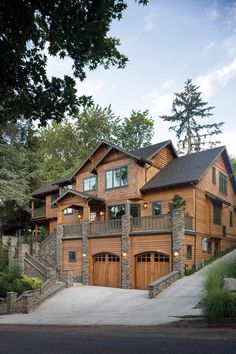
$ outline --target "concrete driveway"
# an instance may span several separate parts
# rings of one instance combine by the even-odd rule
[[[30,314],[26,314],[6,315],[0,316],[0,324],[15,324],[80,325],[155,325],[167,323],[178,320],[178,316],[191,315],[197,315],[201,313],[199,309],[195,309],[202,295],[203,290],[202,283],[205,274],[210,267],[207,267],[189,277],[178,280],[154,299],[148,299],[148,292],[144,290],[133,290],[88,286],[84,286],[80,284],[76,284],[72,287],[64,290],[40,306],[37,310]],[[221,259],[232,256],[236,257],[236,250]]]

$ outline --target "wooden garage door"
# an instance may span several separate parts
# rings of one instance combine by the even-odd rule
[[[94,256],[93,282],[94,285],[104,286],[111,287],[120,287],[120,257],[116,255],[108,253],[102,253]]]
[[[149,284],[153,281],[169,273],[170,271],[170,265],[169,256],[159,253],[143,253],[136,256],[135,262],[136,266],[135,278],[136,288],[141,289],[147,289]]]

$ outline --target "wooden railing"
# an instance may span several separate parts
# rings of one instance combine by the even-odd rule
[[[185,215],[185,230],[193,230],[193,217],[189,215]]]
[[[82,236],[82,224],[76,224],[72,225],[64,225],[64,230],[63,235],[64,237],[73,236]]]
[[[34,257],[27,253],[25,255],[25,260],[31,263],[40,273],[46,277],[47,277],[47,268],[40,262]]]
[[[116,219],[114,220],[102,221],[98,221],[92,222],[89,224],[90,230],[89,229],[91,235],[105,234],[114,233],[121,233],[122,225],[122,220],[120,219]]]
[[[145,230],[170,230],[171,228],[171,216],[168,214],[162,214],[164,215],[152,216],[146,216],[133,218],[131,224],[131,229],[132,231]]]
[[[32,209],[32,218],[36,218],[45,217],[46,215],[46,207],[40,207],[42,208],[38,208]]]

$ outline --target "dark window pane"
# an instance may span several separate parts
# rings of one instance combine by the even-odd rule
[[[221,205],[214,203],[213,206],[213,223],[217,224],[221,224]]]
[[[187,245],[187,259],[192,259],[192,245]]]
[[[76,252],[74,251],[69,251],[68,258],[69,262],[75,262],[76,260]]]
[[[130,215],[134,217],[140,217],[140,204],[130,204]]]
[[[155,201],[152,203],[153,215],[158,215],[162,214],[162,202],[160,201]]]
[[[227,195],[227,176],[223,175],[225,174],[220,173],[219,176],[219,191],[224,194]]]
[[[121,219],[123,215],[125,215],[126,211],[125,213],[125,205],[115,205],[117,206],[112,206],[108,208],[109,210],[109,219]]]
[[[212,183],[215,184],[216,184],[216,168],[214,167],[212,167]]]

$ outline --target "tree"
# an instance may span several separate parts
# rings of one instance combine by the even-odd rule
[[[100,65],[107,69],[110,65],[124,68],[128,59],[118,51],[120,40],[109,35],[112,20],[121,19],[124,12],[128,5],[125,0],[92,1],[88,0],[69,0],[61,1],[57,0],[43,1],[31,0],[27,1],[19,0],[15,1],[7,0],[2,0],[0,6],[0,59],[1,65],[0,84],[0,123],[6,120],[15,122],[19,119],[25,119],[40,120],[41,124],[45,125],[48,119],[53,119],[60,122],[65,114],[74,115],[79,105],[86,101],[85,97],[77,98],[76,93],[75,79],[84,80],[86,76],[86,69],[94,70]],[[72,65],[73,77],[65,76],[63,80],[57,77],[48,78],[46,70],[47,62],[47,50],[50,55],[61,59],[68,58],[72,59]],[[147,5],[148,0],[135,0],[140,4]]]
[[[236,176],[236,157],[231,157],[230,159],[233,170],[234,175]]]
[[[154,122],[149,116],[148,110],[142,111],[144,112],[138,111],[133,110],[129,118],[124,118],[124,120],[121,124],[118,131],[118,144],[122,146],[123,148],[128,150],[132,150],[144,147],[150,145],[151,140],[154,134]]]
[[[31,126],[30,122],[26,122],[22,121],[15,124],[10,123],[0,124],[0,220],[1,228],[5,224],[11,224],[14,228],[17,226],[21,227],[29,217],[29,204],[31,197],[30,192],[34,189],[38,182],[37,175],[37,165],[35,157],[34,144],[34,132]]]
[[[220,143],[219,141],[211,141],[211,137],[219,135],[222,131],[223,122],[208,124],[202,124],[197,121],[198,118],[202,119],[211,117],[213,115],[211,112],[215,107],[207,107],[207,103],[202,100],[202,93],[198,91],[200,86],[193,85],[192,80],[188,79],[185,84],[183,92],[175,93],[176,97],[172,104],[172,115],[164,115],[159,117],[165,121],[177,124],[168,129],[175,131],[179,142],[180,150],[185,150],[187,146],[187,152],[188,154],[195,151],[199,151],[206,146],[213,147]]]
[[[171,212],[176,209],[182,208],[184,207],[186,203],[184,199],[180,196],[178,195],[174,195],[174,196],[170,202],[169,203],[169,211]]]

